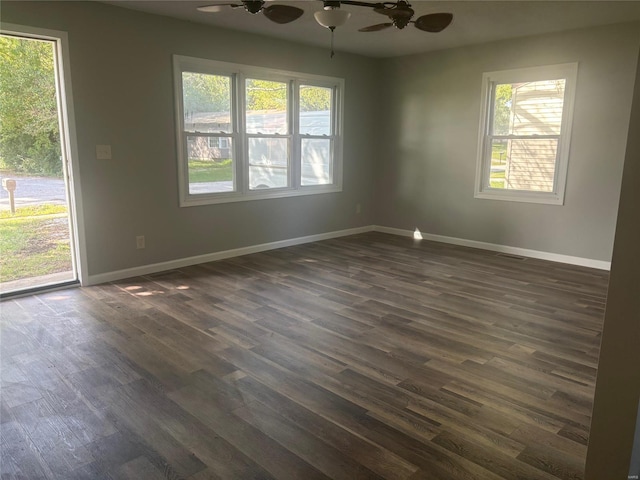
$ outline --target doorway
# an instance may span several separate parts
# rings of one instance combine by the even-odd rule
[[[7,29],[4,24],[0,34],[0,136],[0,298],[80,283],[79,266],[81,262],[78,245],[78,211],[73,180],[71,133],[69,117],[69,100],[65,94],[70,89],[65,83],[63,56],[63,32],[45,32],[26,28]]]

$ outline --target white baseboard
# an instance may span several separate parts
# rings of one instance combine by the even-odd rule
[[[178,268],[281,248],[330,239],[374,231],[402,236],[413,237],[414,231],[374,225],[361,227],[289,239],[190,257],[94,275],[88,275],[88,281],[83,285],[92,285],[170,270]],[[433,241],[505,253],[604,270],[610,270],[611,262],[597,260],[558,254],[502,245],[426,233],[420,233],[423,239]]]
[[[92,285],[170,270],[187,266],[205,263],[265,251],[324,240],[363,233],[371,231],[375,227],[371,226],[360,227],[325,233],[300,237],[256,245],[179,259],[110,272],[88,276],[88,281],[83,285]]]
[[[522,248],[465,239],[432,234],[421,232],[422,239],[427,240],[469,247],[517,255],[556,262],[588,267],[603,270],[610,270],[611,262],[546,252]],[[414,237],[414,231],[381,226],[373,226],[373,230],[379,232],[403,236]]]

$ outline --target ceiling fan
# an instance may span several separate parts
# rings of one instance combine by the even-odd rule
[[[405,28],[408,24],[412,23],[417,28],[423,31],[435,33],[440,32],[450,25],[453,19],[453,14],[449,13],[436,13],[423,15],[419,17],[414,21],[412,19],[415,13],[408,1],[404,0],[399,0],[395,2],[385,2],[370,4],[364,2],[344,0],[339,3],[361,6],[370,6],[375,12],[389,17],[390,22],[381,23],[358,29],[362,32],[366,32],[379,31],[394,26],[399,29]]]
[[[257,14],[261,12],[270,20],[276,23],[281,24],[289,23],[297,19],[304,14],[304,10],[291,6],[278,4],[265,6],[265,0],[243,0],[240,2],[228,2],[216,3],[209,5],[198,7],[197,10],[204,12],[210,13],[223,11],[226,8],[243,8],[248,12],[252,14]]]
[[[341,4],[372,8],[375,12],[389,17],[389,22],[382,23],[359,29],[362,33],[382,30],[392,26],[402,29],[412,22],[419,30],[436,33],[445,29],[452,21],[453,17],[452,13],[436,13],[423,15],[412,21],[415,12],[408,1],[404,0],[378,2],[372,3],[355,0],[323,0],[324,10],[315,14],[316,19],[320,25],[332,29],[345,23],[351,14],[340,10]],[[265,5],[269,0],[243,0],[238,2],[227,2],[223,1],[198,7],[199,11],[210,13],[223,11],[227,8],[243,8],[248,12],[253,14],[262,13],[270,20],[279,24],[286,24],[294,21],[304,14],[304,10],[294,6],[278,4],[270,5]]]

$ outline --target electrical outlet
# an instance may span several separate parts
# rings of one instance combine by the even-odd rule
[[[136,248],[139,249],[144,249],[145,247],[145,236],[141,235],[143,236],[136,236]]]
[[[356,214],[360,214],[361,212],[361,204],[359,203],[357,203],[355,209]]]

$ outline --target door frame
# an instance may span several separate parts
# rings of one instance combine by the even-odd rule
[[[70,232],[73,237],[72,265],[80,285],[86,285],[89,278],[88,272],[84,214],[81,189],[79,178],[79,161],[72,89],[68,36],[67,32],[22,25],[0,22],[0,33],[39,40],[53,41],[55,48],[55,76],[57,96],[59,127],[61,139],[61,148],[63,167],[65,174],[69,209]]]

